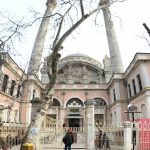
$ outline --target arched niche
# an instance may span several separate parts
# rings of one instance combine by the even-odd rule
[[[94,98],[95,104],[95,106],[106,106],[108,104],[105,102],[106,101],[101,98]]]
[[[72,98],[69,100],[68,101],[66,104],[67,107],[72,106],[80,106],[80,107],[85,105],[83,103],[80,99],[76,98]]]
[[[53,100],[53,105],[51,106],[60,106],[60,102],[55,98]]]

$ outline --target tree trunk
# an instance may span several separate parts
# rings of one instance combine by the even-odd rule
[[[46,97],[41,101],[43,101],[42,103],[37,110],[37,111],[32,120],[30,126],[29,126],[25,136],[24,137],[22,142],[21,149],[22,150],[22,145],[26,143],[31,143],[35,146],[37,141],[38,135],[42,125],[44,118],[45,120],[46,113],[49,108],[50,104],[51,106],[52,100],[52,95],[48,96],[50,97]],[[52,87],[50,91],[53,93],[54,86]]]

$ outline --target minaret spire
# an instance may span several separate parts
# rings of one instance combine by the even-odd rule
[[[107,6],[101,10],[103,11],[105,25],[107,37],[109,49],[111,61],[112,67],[112,71],[115,73],[123,73],[124,69],[123,71],[123,65],[122,61],[119,47],[117,39],[115,32],[113,23],[110,12],[109,7],[110,6]],[[109,4],[109,0],[101,0],[100,5],[104,3],[107,4]]]
[[[38,76],[39,70],[41,62],[42,54],[44,46],[46,36],[47,32],[50,19],[50,17],[54,8],[56,7],[56,0],[47,0],[46,6],[47,6],[45,13],[42,20],[36,37],[33,48],[29,64],[28,70],[28,74],[33,74],[37,75],[38,78]]]

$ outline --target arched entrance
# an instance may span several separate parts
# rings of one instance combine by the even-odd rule
[[[106,116],[105,112],[105,108],[107,104],[108,103],[104,102],[106,101],[101,98],[97,98],[99,97],[95,98],[94,97],[95,105],[95,112],[94,116],[96,125],[103,125],[104,121],[105,123],[105,116],[106,118],[105,114]]]
[[[67,121],[65,121],[67,124],[67,126],[72,127],[83,127],[83,117],[81,113],[81,110],[83,106],[84,106],[82,101],[80,99],[76,98],[73,98],[69,100],[66,105],[67,109],[67,114],[65,120]]]

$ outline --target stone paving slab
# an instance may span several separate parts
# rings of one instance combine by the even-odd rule
[[[72,145],[72,149],[80,150],[84,150],[83,149],[85,150],[85,146],[83,143],[79,144],[80,143],[75,143]],[[110,150],[123,150],[123,147],[122,146],[112,145],[111,144],[111,149]],[[15,146],[10,149],[10,148],[7,150],[20,150],[20,146],[18,145],[19,146]],[[47,148],[49,149],[45,149],[48,150],[62,150],[65,148]],[[96,148],[93,150],[103,150],[105,149]],[[1,148],[0,150],[2,150]],[[106,149],[108,150],[110,149]]]

